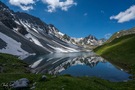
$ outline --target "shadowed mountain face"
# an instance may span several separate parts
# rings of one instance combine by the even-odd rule
[[[77,46],[66,42],[61,39],[61,38],[63,34],[58,31],[53,25],[48,25],[40,20],[39,18],[32,16],[28,14],[19,12],[15,12],[11,11],[8,7],[1,2],[0,3],[0,37],[1,43],[0,41],[1,46],[0,48],[0,52],[7,53],[20,56],[21,55],[32,54],[37,53],[39,54],[57,52],[77,52],[81,50],[81,48]]]
[[[43,53],[63,52],[77,52],[82,51],[85,44],[94,45],[99,45],[98,42],[98,41],[94,36],[88,37],[81,39],[72,38],[67,35],[60,32],[54,25],[50,24],[49,25],[44,22],[38,18],[33,16],[26,13],[19,12],[15,12],[9,9],[6,5],[1,2],[0,3],[0,40],[3,42],[0,42],[0,52],[13,54],[14,55],[18,55],[18,56],[26,54]],[[7,38],[9,39],[4,39]],[[16,46],[13,46],[14,45]],[[12,53],[13,52],[15,53]],[[20,54],[17,54],[18,53]]]

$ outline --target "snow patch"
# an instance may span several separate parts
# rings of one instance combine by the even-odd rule
[[[59,35],[64,36],[64,34],[60,32],[58,32]]]
[[[29,54],[28,52],[24,51],[21,47],[21,43],[16,41],[8,36],[0,32],[0,38],[7,43],[7,46],[5,48],[1,49],[0,48],[0,52],[5,53],[6,53],[19,56]]]
[[[57,51],[55,52],[62,52],[66,53],[71,52],[79,52],[79,51],[72,48],[66,47],[62,45],[61,46],[65,47],[65,49],[61,47],[55,47],[48,44],[47,45],[55,50]]]
[[[18,28],[13,28],[14,31],[18,31]]]
[[[31,68],[35,68],[41,63],[43,59],[39,59],[41,60],[38,60],[31,65],[30,66]]]
[[[31,27],[35,25],[28,23],[26,20],[25,22],[21,20],[20,19],[21,24],[25,27],[28,32],[30,27],[34,32],[39,33],[36,29],[37,28]]]
[[[20,23],[25,27],[28,32],[29,30],[29,28],[24,24],[22,20],[20,20]]]
[[[47,45],[55,50],[57,51],[55,52],[67,52],[67,51],[61,48],[55,47],[48,44]]]
[[[52,51],[51,51],[45,47],[39,42],[37,38],[29,33],[24,36],[27,38],[32,42],[39,46],[44,48],[45,49],[49,52],[52,53]]]
[[[65,46],[56,42],[57,41],[51,40],[62,47],[66,48],[64,50],[64,52],[80,52],[78,50],[68,47]]]
[[[71,38],[75,40],[75,42],[79,42],[85,38]]]
[[[18,21],[15,20],[15,22],[16,24],[21,25]]]
[[[36,37],[30,34],[26,34],[28,35],[24,35],[29,39],[31,39],[29,40],[33,42],[39,46],[44,47],[38,40]]]

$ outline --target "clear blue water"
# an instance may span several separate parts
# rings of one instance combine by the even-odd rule
[[[104,63],[98,63],[98,65],[92,68],[88,67],[90,66],[84,65],[77,65],[70,67],[67,69],[61,72],[60,74],[69,74],[73,76],[93,76],[102,78],[107,80],[114,81],[119,81],[128,80],[128,77],[131,76],[127,73],[116,68],[111,64],[107,62],[108,63],[102,64]]]
[[[25,62],[29,63],[31,68],[32,68],[33,73],[46,73],[56,75],[60,75],[69,74],[73,76],[86,76],[93,77],[91,76],[97,77],[108,80],[113,81],[119,81],[130,80],[129,77],[132,74],[129,74],[122,69],[115,66],[106,60],[105,60],[101,57],[98,56],[91,52],[89,53],[80,52],[82,53],[59,53],[44,55],[32,56],[24,60]]]

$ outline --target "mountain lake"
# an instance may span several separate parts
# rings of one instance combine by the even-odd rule
[[[116,66],[112,64],[106,60],[92,52],[80,52],[76,53],[56,53],[43,55],[39,55],[31,56],[23,60],[30,65],[28,66],[32,68],[32,72],[35,73],[49,74],[54,75],[63,75],[68,74],[72,76],[79,77],[83,76],[90,77],[96,77],[104,79],[115,82],[131,80],[128,78],[132,75],[130,74],[128,74],[128,72],[119,67]]]

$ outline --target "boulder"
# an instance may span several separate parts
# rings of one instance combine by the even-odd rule
[[[42,75],[41,79],[39,80],[42,81],[47,81],[47,76],[46,75]]]
[[[29,80],[25,78],[21,78],[23,79],[20,79],[16,81],[12,84],[12,87],[16,89],[17,88],[28,88],[29,86]]]

